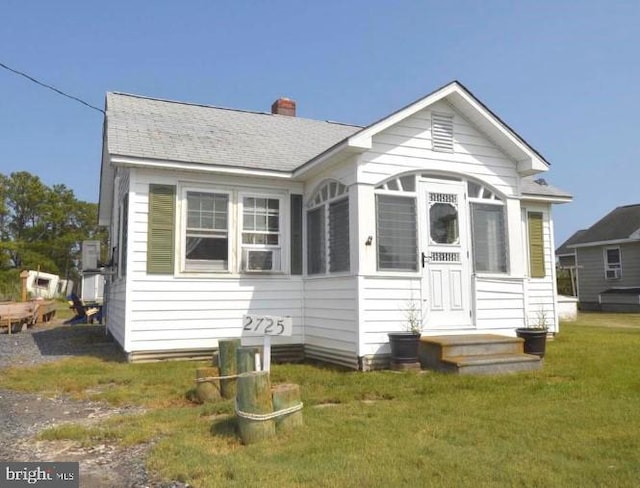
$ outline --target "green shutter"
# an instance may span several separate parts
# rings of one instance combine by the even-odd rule
[[[291,220],[291,274],[296,275],[302,275],[302,258],[303,250],[302,227],[302,205],[303,199],[302,195],[292,194],[290,196]]]
[[[174,274],[174,255],[175,227],[174,223],[175,209],[175,196],[176,190],[175,186],[165,185],[157,185],[151,184],[149,188],[149,204],[147,254],[147,273],[166,274]]]
[[[530,276],[536,278],[541,278],[545,277],[544,247],[543,228],[543,214],[536,212],[529,212],[528,215],[529,252],[530,268]]]

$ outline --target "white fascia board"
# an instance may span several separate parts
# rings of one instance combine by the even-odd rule
[[[103,135],[103,150],[101,162],[98,210],[98,226],[108,226],[111,222],[114,185],[114,176],[115,172],[109,156],[106,150],[106,139]]]
[[[548,171],[549,169],[548,165],[538,157],[532,157],[520,160],[517,163],[517,172],[522,176],[529,176],[543,172]]]
[[[624,238],[626,239],[620,239],[604,241],[587,242],[587,243],[572,244],[567,246],[569,248],[579,248],[599,246],[610,245],[614,245],[630,243],[636,243],[640,242],[640,239]]]
[[[458,89],[455,94],[459,97],[475,111],[483,116],[484,118],[500,136],[518,149],[525,157],[518,159],[517,164],[517,170],[520,175],[527,176],[542,172],[548,171],[549,165],[544,159],[540,157],[536,151],[519,137],[512,129],[508,127],[475,98],[464,90]]]
[[[522,201],[527,201],[540,202],[560,204],[565,203],[569,203],[573,201],[573,197],[550,196],[534,195],[523,194],[520,199]]]
[[[126,167],[141,167],[169,169],[179,171],[183,170],[206,173],[231,174],[245,176],[250,176],[265,177],[281,179],[291,179],[293,174],[287,171],[278,171],[262,170],[229,166],[212,165],[204,164],[179,162],[164,160],[154,160],[114,155],[111,159],[114,165]]]
[[[352,143],[358,145],[371,147],[372,136],[392,126],[444,98],[455,91],[460,91],[459,86],[454,82],[435,92],[409,105],[371,125],[365,129],[355,134],[349,138]]]

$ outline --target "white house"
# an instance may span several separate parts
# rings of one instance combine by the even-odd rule
[[[293,100],[278,99],[269,113],[250,112],[115,93],[107,93],[99,208],[100,224],[108,226],[115,267],[105,295],[108,310],[107,327],[132,360],[154,357],[195,356],[216,349],[218,339],[241,336],[244,314],[291,316],[294,335],[274,339],[274,353],[292,357],[309,357],[367,370],[383,364],[389,353],[387,333],[404,329],[408,304],[421,308],[425,335],[495,333],[509,336],[543,311],[553,332],[558,331],[551,204],[571,201],[570,195],[547,184],[539,175],[549,170],[549,162],[458,82],[453,82],[365,127],[297,118]]]

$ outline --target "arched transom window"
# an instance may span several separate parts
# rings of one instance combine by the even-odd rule
[[[348,272],[350,268],[349,223],[349,208],[348,187],[336,181],[327,181],[319,187],[307,205],[307,274],[321,274],[339,272]]]
[[[473,264],[476,272],[495,273],[507,273],[507,255],[505,213],[504,200],[486,185],[457,176],[425,174],[411,174],[392,178],[376,186],[377,260],[377,268],[381,271],[418,271],[418,199],[418,182],[420,177],[432,179],[466,182],[470,217],[471,246],[473,251]],[[458,208],[459,203],[434,201],[430,208],[436,215],[438,222],[445,222],[454,207]],[[438,242],[450,243],[456,241],[463,230],[452,225],[443,227],[432,226],[432,231],[447,230],[446,235],[441,238],[432,237]],[[438,194],[428,193],[437,200]]]

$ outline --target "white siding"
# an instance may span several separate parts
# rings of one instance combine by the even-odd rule
[[[550,212],[550,206],[530,204],[523,202],[523,227],[526,233],[526,212],[542,212],[543,218],[544,257],[545,265],[545,278],[534,278],[528,277],[525,283],[526,287],[525,293],[526,299],[526,319],[528,324],[534,324],[544,320],[551,331],[558,332],[557,297],[555,274],[555,257],[553,243],[553,223]],[[526,249],[527,273],[528,275],[528,239],[524,239]]]
[[[127,318],[126,309],[127,297],[126,293],[127,287],[126,278],[120,278],[116,274],[107,277],[107,284],[105,285],[106,321],[106,327],[111,334],[124,350],[127,350],[126,342],[128,338],[126,331],[126,322]],[[114,192],[112,218],[111,225],[109,230],[110,248],[116,247],[119,240],[118,218],[120,211],[120,206],[125,195],[130,190],[131,171],[123,168],[118,168],[116,172],[116,179],[117,185],[114,186]],[[130,249],[131,243],[131,231],[128,234]],[[131,216],[131,202],[129,205],[129,213]],[[109,258],[111,255],[111,249],[109,249]]]
[[[476,302],[475,317],[477,330],[482,331],[513,333],[515,328],[524,326],[525,321],[525,301],[524,284],[522,279],[475,277],[474,282],[474,294]]]
[[[355,357],[357,352],[358,336],[358,312],[357,281],[355,277],[328,277],[307,279],[304,284],[304,321],[305,325],[304,334],[305,344],[351,353]]]
[[[413,301],[420,305],[421,299],[421,282],[419,278],[397,276],[393,277],[375,276],[361,277],[362,307],[360,342],[360,356],[389,353],[388,338],[387,333],[407,330],[407,305]]]
[[[125,333],[126,315],[125,311],[126,295],[126,287],[124,281],[110,283],[107,288],[108,290],[108,298],[106,302],[106,326],[108,330],[121,347],[125,350]]]
[[[372,149],[361,157],[358,178],[360,182],[376,184],[389,177],[405,172],[421,170],[426,171],[453,172],[477,179],[495,188],[507,196],[517,194],[518,176],[515,162],[511,160],[494,144],[445,103],[439,102],[374,136]],[[432,151],[431,146],[431,111],[454,115],[454,153]]]
[[[242,330],[242,316],[248,314],[292,316],[294,329],[292,337],[274,338],[273,344],[300,344],[304,342],[302,308],[303,298],[301,277],[282,274],[270,275],[240,275],[231,273],[215,275],[148,275],[146,271],[147,247],[148,191],[149,183],[177,185],[186,177],[201,184],[230,185],[250,189],[252,181],[227,177],[204,176],[197,178],[186,173],[182,179],[177,172],[138,170],[130,194],[130,215],[128,285],[129,312],[127,318],[126,352],[161,351],[180,349],[205,349],[217,347],[218,339],[240,337]],[[255,188],[285,188],[285,182],[255,180]],[[286,186],[297,193],[302,191],[300,186],[289,182]],[[261,340],[246,338],[243,343],[258,344]],[[179,225],[175,236],[179,241]]]
[[[169,349],[197,349],[217,347],[218,339],[238,337],[242,336],[242,317],[246,314],[288,316],[292,317],[294,326],[293,336],[286,338],[273,338],[273,344],[294,343],[303,343],[301,279],[267,279],[259,278],[225,279],[174,279],[162,276],[150,276],[144,279],[138,279],[132,284],[131,293],[130,347],[132,351],[164,350]],[[243,342],[259,344],[260,340],[246,338]]]

